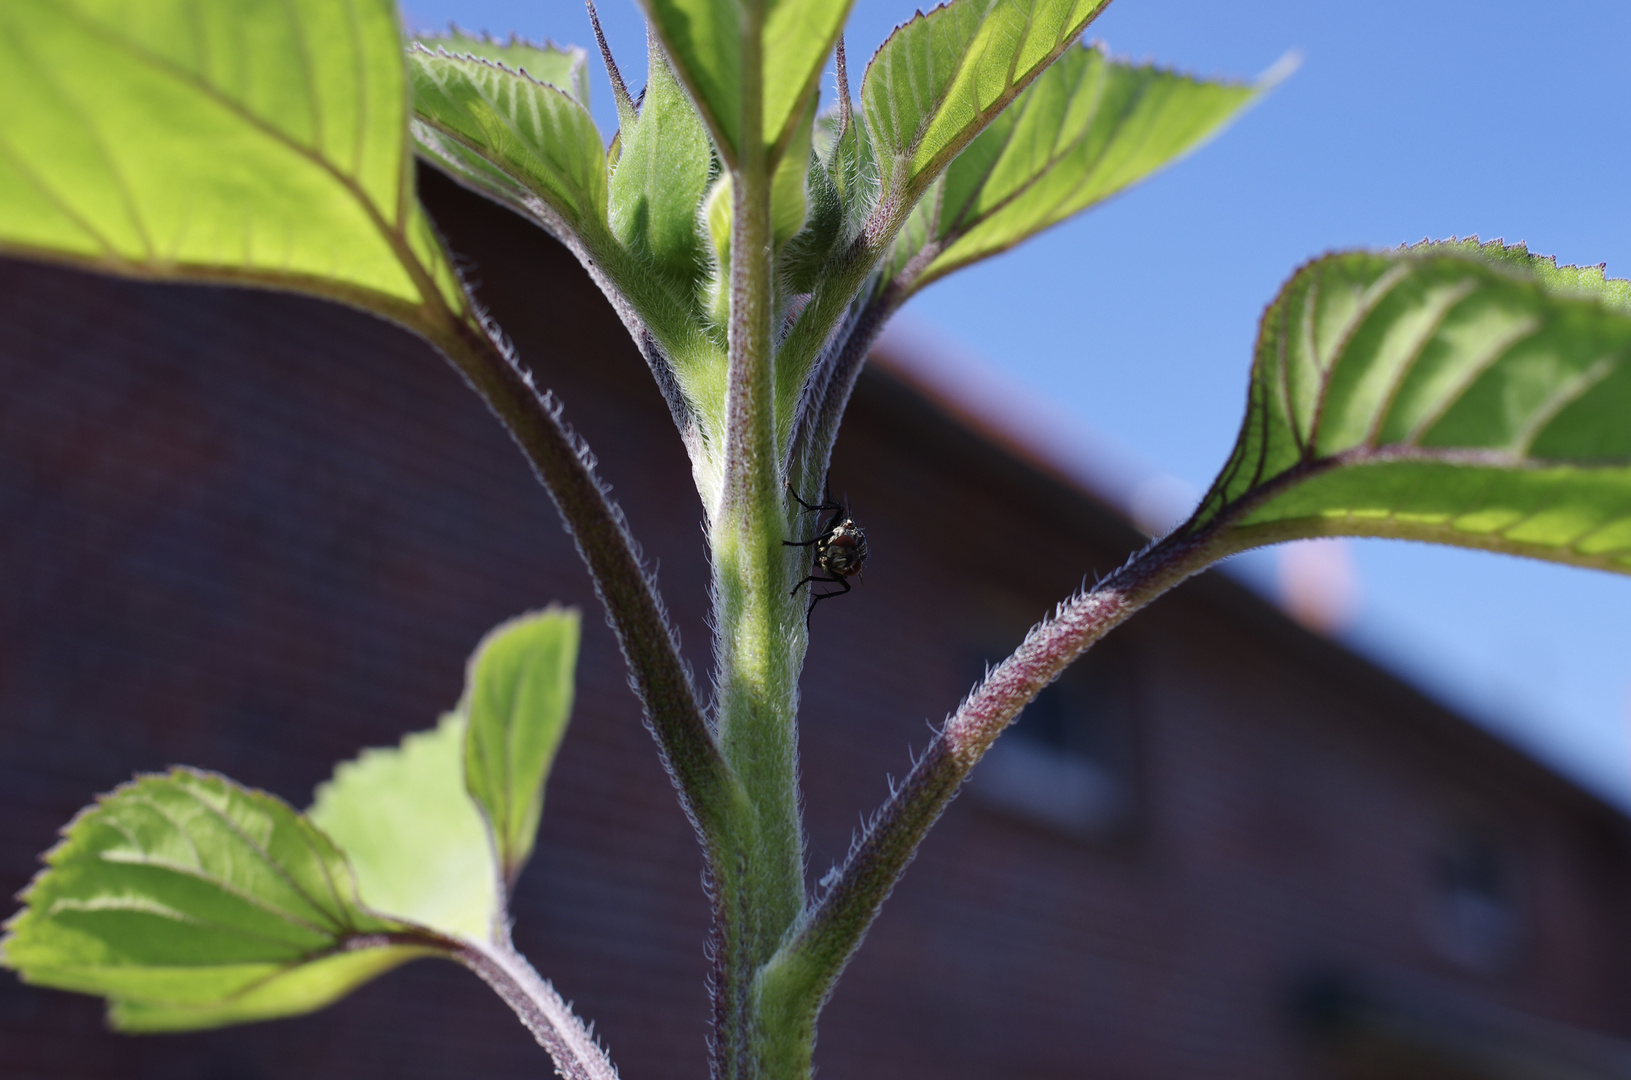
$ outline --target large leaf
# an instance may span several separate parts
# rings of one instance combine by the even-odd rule
[[[763,23],[757,44],[749,40],[750,26],[739,0],[643,0],[648,16],[697,103],[727,163],[738,160],[742,144],[744,92],[743,57],[756,47],[761,57],[762,136],[765,146],[777,152],[794,140],[794,127],[809,123],[806,112],[825,62],[854,0],[761,0]]]
[[[552,607],[501,624],[484,639],[471,658],[462,708],[468,723],[465,753],[465,776],[468,789],[486,815],[506,880],[512,884],[532,851],[542,810],[545,783],[571,712],[580,623],[577,610]]]
[[[391,0],[251,0],[201,4],[183,0],[13,0],[0,13],[0,251],[144,277],[242,281],[336,296],[401,319],[436,296],[458,311],[463,294],[411,189],[401,35]]]
[[[1182,156],[1215,132],[1258,94],[1259,88],[1245,83],[1197,79],[1147,65],[1137,65],[1112,59],[1100,47],[1073,47],[1016,99],[948,167],[938,208],[938,252],[918,280],[920,286],[976,260],[1004,251],[1030,236],[1120,192]]]
[[[700,212],[712,168],[712,153],[707,133],[688,96],[677,81],[659,44],[651,43],[648,80],[637,119],[620,134],[621,153],[610,182],[610,225],[614,237],[683,295],[693,294],[708,264]]]
[[[423,149],[457,176],[527,212],[529,194],[542,202],[571,233],[594,235],[603,230],[607,201],[604,151],[597,128],[585,107],[570,93],[485,57],[431,51],[417,44],[410,52],[416,134]]]
[[[861,102],[886,199],[901,200],[903,211],[971,141],[1080,36],[1109,0],[954,0],[899,27],[876,53],[863,80]]]
[[[407,735],[399,747],[367,749],[354,761],[338,765],[333,779],[320,787],[307,817],[343,849],[356,875],[361,900],[370,910],[478,941],[490,938],[499,909],[499,872],[494,851],[481,815],[465,788],[463,762],[466,725],[463,715],[451,714],[430,731]]]
[[[1424,245],[1386,253],[1346,253],[1318,259],[1296,273],[1264,315],[1253,372],[1248,415],[1232,458],[1187,529],[1196,529],[1221,518],[1232,546],[1312,535],[1386,536],[1430,540],[1628,572],[1631,567],[1631,282],[1605,280],[1600,269],[1560,268],[1519,248],[1467,241]]]
[[[410,929],[362,909],[345,858],[330,840],[286,803],[217,775],[178,769],[167,775],[144,776],[114,791],[75,818],[22,898],[27,907],[9,922],[3,961],[33,983],[113,998],[112,1021],[128,1030],[180,1030],[291,1015],[319,1008],[383,971],[427,952],[427,948],[391,943],[386,936]]]

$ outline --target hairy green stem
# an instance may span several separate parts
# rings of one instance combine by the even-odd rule
[[[709,850],[724,831],[740,789],[708,729],[659,597],[617,507],[595,475],[587,448],[562,421],[558,404],[537,389],[495,332],[449,315],[416,327],[456,368],[506,427],[551,495],[588,568],[623,651],[648,723],[687,813]]]
[[[815,903],[760,974],[756,989],[767,1026],[787,1031],[800,1041],[813,1043],[817,1016],[841,973],[928,832],[957,793],[972,768],[1025,705],[1104,635],[1162,594],[1236,549],[1217,526],[1193,534],[1178,533],[1144,551],[1100,584],[1060,606],[1053,618],[1036,626],[1012,655],[993,668],[948,720],[870,822]]]
[[[771,188],[773,165],[763,140],[759,7],[743,5],[743,135],[731,176],[730,308],[723,491],[711,528],[718,687],[717,724],[720,747],[751,800],[752,816],[728,836],[734,849],[718,859],[725,871],[717,882],[715,944],[715,1076],[744,1079],[784,1075],[766,1068],[751,987],[754,975],[804,909],[803,840],[798,797],[795,722],[797,675],[803,651],[802,609],[788,593],[797,559],[781,542],[788,536],[774,397],[774,287]]]

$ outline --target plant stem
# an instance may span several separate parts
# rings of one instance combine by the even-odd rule
[[[709,851],[716,847],[740,790],[706,725],[660,599],[629,534],[620,511],[594,474],[592,455],[561,419],[559,406],[548,394],[541,394],[491,327],[474,327],[450,314],[444,318],[416,328],[450,360],[511,434],[552,497],[583,558],[621,646],[662,759],[678,791],[685,810]]]
[[[558,1075],[567,1080],[618,1080],[617,1071],[593,1036],[547,980],[542,979],[528,961],[507,943],[487,947],[460,940],[452,950],[452,957],[474,972],[504,1000],[553,1059]]]
[[[995,667],[954,713],[871,821],[826,889],[759,976],[757,991],[768,1026],[792,1029],[813,1044],[816,1017],[839,976],[933,824],[955,796],[971,769],[1026,704],[1101,637],[1160,595],[1234,550],[1217,521],[1195,533],[1180,531],[1144,551],[1097,586],[1063,604],[1052,618],[1033,629],[1014,653]]]
[[[717,722],[720,747],[751,801],[753,814],[729,836],[733,846],[716,886],[714,1070],[721,1080],[766,1077],[751,989],[753,976],[803,910],[803,839],[798,802],[795,721],[797,678],[805,641],[801,604],[788,594],[799,551],[782,546],[788,534],[774,398],[772,162],[763,138],[760,4],[742,4],[742,134],[731,177],[730,309],[722,498],[712,526],[718,691]]]

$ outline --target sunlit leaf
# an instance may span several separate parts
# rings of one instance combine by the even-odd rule
[[[688,96],[676,80],[658,44],[650,49],[648,79],[638,117],[630,129],[620,133],[620,155],[610,183],[610,223],[612,232],[625,247],[687,296],[695,289],[708,262],[699,211],[710,180],[712,152],[707,133]]]
[[[486,637],[471,657],[462,709],[468,723],[465,751],[465,784],[487,818],[507,881],[512,883],[532,852],[543,804],[544,786],[571,713],[580,621],[576,609],[550,608],[503,623]]]
[[[342,5],[320,0],[254,0],[202,4],[179,0],[14,0],[0,11],[0,253],[67,261],[94,269],[144,277],[260,283],[344,299],[396,317],[437,297],[459,311],[463,294],[411,190],[401,34],[390,0],[364,0]]]
[[[909,203],[1005,108],[1078,38],[1108,0],[954,0],[897,28],[868,65],[860,98],[885,197]]]
[[[814,104],[813,97],[824,65],[849,14],[854,0],[771,0],[763,34],[765,83],[764,128],[766,145],[786,147],[807,135],[811,119],[800,115]],[[806,135],[793,134],[801,127]]]
[[[447,715],[436,729],[408,735],[398,747],[366,749],[356,760],[339,765],[332,780],[321,786],[307,817],[343,850],[356,874],[360,899],[370,910],[475,940],[488,939],[499,904],[497,858],[479,810],[465,789],[463,762],[466,725],[463,715]]]
[[[901,226],[880,265],[879,287],[885,286],[902,274],[935,238],[944,182],[943,176],[930,185]],[[919,280],[915,275],[921,273],[923,263],[920,259],[912,274],[905,275],[914,281]]]
[[[379,973],[429,951],[398,935],[411,929],[362,909],[346,859],[326,836],[284,802],[214,774],[178,769],[166,775],[144,776],[104,797],[68,825],[61,843],[44,857],[47,867],[21,896],[26,906],[8,925],[3,962],[32,983],[109,997],[113,1023],[131,1030],[180,1030],[285,1016],[319,1009]]]
[[[1631,572],[1631,333],[1631,283],[1604,279],[1600,269],[1561,268],[1522,249],[1467,242],[1434,243],[1381,254],[1347,253],[1318,259],[1296,273],[1264,315],[1253,372],[1248,415],[1232,458],[1186,531],[1222,518],[1230,544],[1237,546],[1303,536],[1352,535],[1413,538]]]
[[[762,135],[765,146],[778,151],[796,141],[795,126],[809,123],[806,113],[823,68],[854,0],[765,0],[756,50],[749,40],[750,24],[738,0],[642,0],[649,18],[702,112],[728,162],[737,161],[742,143],[744,82],[742,60],[751,48],[762,56]]]
[[[528,196],[536,197],[573,234],[601,232],[606,212],[605,152],[590,114],[571,94],[489,59],[430,51],[418,44],[409,52],[417,135],[421,148],[457,176],[529,213]]]
[[[455,30],[447,34],[416,36],[415,41],[431,52],[445,51],[451,54],[476,56],[496,62],[511,70],[521,71],[537,81],[549,84],[567,93],[586,109],[590,107],[590,86],[586,52],[578,47],[561,47],[549,42],[539,45],[513,35],[503,42],[486,35],[474,35]]]
[[[973,261],[995,254],[1141,181],[1206,140],[1260,92],[1256,86],[1235,82],[1203,80],[1156,68],[1112,59],[1099,48],[1077,47],[1069,50],[954,160],[946,171],[939,207],[936,240],[940,250],[918,280],[920,286]]]

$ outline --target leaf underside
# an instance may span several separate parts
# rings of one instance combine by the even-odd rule
[[[1102,10],[1108,0],[954,0],[899,27],[876,53],[862,81],[861,102],[885,194],[914,200],[993,119],[1062,54]]]
[[[707,132],[684,90],[677,81],[659,45],[650,49],[649,74],[638,117],[631,129],[620,132],[620,154],[609,187],[611,232],[624,246],[651,267],[678,295],[691,296],[697,289],[709,262],[698,214],[710,181],[711,153]]]
[[[320,1008],[384,971],[430,951],[383,938],[409,928],[362,909],[344,856],[326,836],[284,802],[215,774],[179,769],[168,774],[141,777],[100,799],[65,828],[63,841],[45,856],[46,867],[22,896],[26,907],[8,923],[3,960],[28,982],[109,997],[111,1022],[126,1030],[183,1030],[292,1015]]]
[[[824,64],[845,21],[853,0],[772,0],[766,4],[757,48],[753,48],[738,0],[642,0],[647,14],[683,81],[690,90],[727,163],[738,160],[743,138],[744,54],[757,51],[762,59],[762,139],[773,153],[790,143],[794,126],[810,122],[805,114]]]
[[[1470,241],[1424,244],[1387,253],[1346,253],[1318,259],[1297,272],[1264,314],[1250,388],[1249,410],[1232,458],[1186,530],[1223,518],[1236,546],[1304,536],[1351,535],[1410,538],[1515,553],[1558,562],[1631,572],[1631,367],[1631,283],[1604,278],[1600,268],[1560,267],[1521,248]]]
[[[581,617],[576,610],[551,607],[501,624],[484,639],[471,658],[462,709],[468,725],[464,753],[466,787],[487,819],[506,880],[512,884],[533,850],[543,804],[544,786],[571,713]]]
[[[462,715],[450,714],[433,730],[407,735],[398,747],[367,749],[356,760],[338,765],[333,778],[321,786],[307,816],[344,851],[357,877],[360,899],[370,910],[475,941],[489,939],[499,908],[499,872],[493,847],[479,811],[465,789],[463,759],[466,725]]]
[[[597,235],[604,231],[607,195],[604,149],[590,113],[570,93],[510,68],[505,61],[428,49],[417,43],[408,55],[419,146],[438,164],[522,212],[538,218],[527,199],[534,196],[574,234]]]
[[[474,56],[499,63],[510,69],[524,73],[533,80],[551,85],[571,96],[585,109],[590,109],[590,85],[586,53],[581,47],[560,47],[551,42],[537,44],[512,34],[509,39],[501,41],[490,36],[455,30],[449,34],[417,35],[414,40],[432,54],[443,50],[450,54]]]
[[[937,207],[937,253],[918,280],[923,285],[972,262],[1000,252],[1136,184],[1195,148],[1259,95],[1259,88],[1238,82],[1198,79],[1155,67],[1116,60],[1099,48],[1084,46],[1071,48],[955,159],[946,171]]]
[[[242,282],[318,293],[397,317],[434,299],[462,312],[462,290],[412,192],[400,32],[390,0],[247,0],[229,5],[166,0],[20,0],[0,11],[0,252],[67,261],[93,269],[146,277]]]

